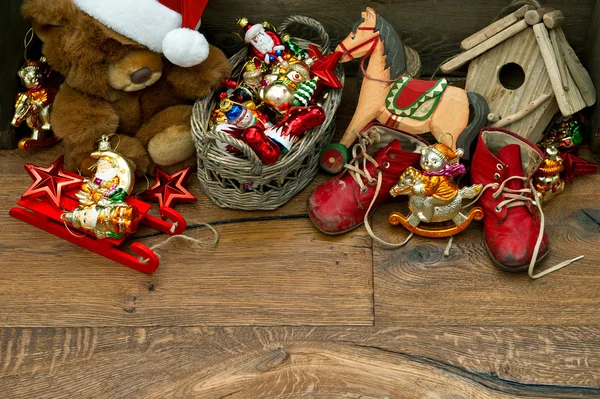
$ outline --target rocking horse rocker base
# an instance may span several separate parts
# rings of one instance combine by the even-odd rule
[[[388,220],[391,225],[396,226],[400,225],[411,232],[417,235],[430,238],[445,238],[453,236],[460,233],[466,229],[474,219],[475,220],[479,221],[483,219],[484,213],[482,209],[478,207],[473,207],[466,217],[462,212],[455,216],[452,224],[433,224],[426,227],[420,227],[421,220],[412,213],[407,217],[398,212],[391,213]]]

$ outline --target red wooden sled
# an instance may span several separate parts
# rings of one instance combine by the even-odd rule
[[[134,242],[129,248],[136,256],[130,254],[119,248],[128,236],[124,236],[120,239],[98,239],[89,233],[81,231],[85,236],[76,236],[67,229],[62,218],[63,210],[73,211],[79,204],[74,194],[80,189],[76,188],[63,193],[60,202],[61,209],[57,208],[43,198],[23,198],[18,201],[19,207],[14,207],[8,212],[11,216],[79,246],[138,271],[150,274],[157,270],[159,263],[159,258],[151,249],[138,242]],[[183,216],[171,208],[163,207],[159,209],[160,214],[164,220],[148,214],[151,205],[128,196],[126,200],[128,205],[137,207],[140,213],[139,223],[150,227],[161,232],[171,235],[178,235],[183,233],[187,226]],[[69,172],[65,171],[67,175],[78,176]],[[81,232],[73,227],[68,227],[74,231]]]

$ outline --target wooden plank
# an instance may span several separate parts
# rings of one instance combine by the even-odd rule
[[[0,251],[3,255],[2,261],[3,277],[0,283],[0,326],[103,326],[296,324],[315,325],[339,324],[352,325],[371,325],[373,320],[372,305],[372,269],[370,240],[365,232],[333,238],[319,234],[307,218],[260,221],[241,223],[223,221],[215,226],[221,237],[216,249],[209,244],[214,237],[208,229],[198,227],[187,230],[186,234],[201,240],[205,245],[190,245],[177,240],[159,249],[162,266],[151,276],[140,274],[6,216],[6,206],[2,206]],[[165,240],[165,235],[142,238],[138,240],[150,247]]]
[[[567,91],[570,89],[568,82],[566,61],[561,48],[559,42],[558,34],[556,29],[549,30],[549,35],[551,40],[552,48],[556,57],[556,61],[558,66],[559,71],[562,85],[564,90]]]
[[[588,72],[582,65],[574,51],[569,44],[562,29],[558,28],[551,31],[556,33],[556,39],[560,47],[564,60],[573,79],[587,106],[593,106],[596,102],[596,91],[592,80]]]
[[[496,0],[483,2],[475,0],[450,0],[441,2],[433,0],[391,0],[374,4],[376,11],[390,21],[407,44],[419,52],[423,64],[422,76],[430,76],[444,60],[460,52],[460,41],[487,26],[494,21],[497,15],[508,3],[503,0]],[[246,16],[251,21],[262,21],[266,19],[278,25],[286,16],[297,14],[310,16],[322,22],[332,38],[332,47],[336,45],[349,34],[354,24],[360,17],[366,6],[363,0],[336,0],[324,2],[319,0],[277,2],[258,0],[250,4],[241,3],[237,0],[223,0],[209,4],[203,19],[203,28],[209,40],[224,49],[231,55],[241,47],[240,39],[235,35],[235,20],[241,16]],[[548,0],[544,4],[564,11],[567,22],[565,29],[570,42],[579,54],[585,45],[586,38],[590,25],[590,17],[596,0],[585,0],[574,2],[566,0]]]
[[[534,9],[534,6],[526,5],[498,20],[476,33],[463,40],[460,47],[464,50],[468,50],[488,39],[522,19],[527,11]]]
[[[596,92],[600,92],[600,0],[596,0],[589,32],[588,37],[586,51],[586,67],[589,72],[595,86]],[[596,102],[591,114],[592,132],[590,147],[594,152],[600,152],[600,103]]]
[[[557,56],[553,51],[547,28],[542,22],[533,26],[536,39],[546,66],[546,69],[551,81],[555,96],[562,114],[565,116],[571,115],[587,106],[579,90],[573,90],[565,91],[561,81],[560,74],[556,60]],[[575,84],[569,74],[569,81],[568,86],[571,87]]]
[[[597,343],[598,327],[553,328],[545,327],[527,328],[475,327],[389,328],[275,327],[253,328],[82,328],[59,329],[0,329],[0,363],[3,370],[0,379],[3,395],[15,399],[38,397],[117,398],[195,397],[200,398],[397,398],[479,398],[483,399],[528,398],[595,398],[600,394],[600,359]]]
[[[493,266],[485,247],[481,225],[475,223],[455,239],[449,258],[442,255],[448,241],[414,237],[404,249],[390,250],[378,246],[374,247],[376,326],[394,326],[400,323],[404,326],[479,325],[517,326],[522,325],[600,325],[600,313],[595,310],[600,306],[600,281],[597,277],[597,268],[600,257],[600,205],[588,199],[600,196],[600,175],[580,177],[561,194],[545,207],[546,230],[551,246],[550,253],[536,271],[583,254],[585,258],[562,270],[536,281],[531,280],[526,274],[513,274],[500,271]],[[387,219],[390,212],[402,209],[402,201],[379,208],[372,221],[377,235],[388,241],[398,242],[406,238],[406,231],[389,226]]]
[[[529,26],[523,19],[513,25],[495,35],[491,38],[481,43],[475,47],[462,53],[444,64],[439,69],[444,73],[449,73],[457,69],[468,62],[488,51],[499,44],[519,33],[528,28]]]

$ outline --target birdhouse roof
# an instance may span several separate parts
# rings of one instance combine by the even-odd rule
[[[595,103],[596,96],[593,84],[587,72],[582,66],[575,53],[568,43],[561,27],[565,19],[561,11],[550,9],[537,9],[531,5],[526,5],[461,41],[461,47],[464,51],[443,64],[439,67],[443,73],[448,73],[481,56],[501,43],[511,39],[516,35],[528,29],[533,30],[547,72],[551,81],[553,90],[562,114],[567,116]]]

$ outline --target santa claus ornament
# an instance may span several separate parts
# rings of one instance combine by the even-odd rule
[[[202,14],[209,0],[73,0],[76,6],[84,12],[118,33],[147,47],[154,52],[161,53],[173,64],[183,67],[189,67],[200,64],[209,56],[209,45],[204,36],[197,31],[200,26]]]

